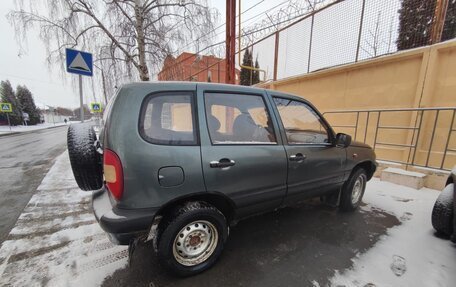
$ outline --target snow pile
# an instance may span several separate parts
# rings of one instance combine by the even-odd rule
[[[112,244],[96,222],[89,206],[91,193],[82,191],[78,188],[73,178],[68,158],[69,153],[65,152],[57,158],[56,162],[44,179],[37,192],[32,198],[19,218],[16,225],[0,248],[0,286],[99,286],[105,277],[111,274],[117,269],[125,267],[127,263],[127,248],[123,246],[117,246]]]
[[[11,133],[24,132],[36,130],[51,128],[55,126],[63,126],[67,124],[63,123],[54,123],[56,124],[50,123],[45,123],[41,124],[26,126],[22,125],[16,126],[11,126],[11,131],[9,126],[0,126],[0,134],[6,134]]]
[[[453,286],[456,281],[456,255],[454,245],[448,240],[437,238],[434,234],[431,223],[431,211],[439,192],[424,188],[418,191],[413,189],[374,179],[368,184],[364,199],[368,205],[362,208],[367,212],[373,208],[379,208],[394,214],[401,220],[402,224],[390,229],[373,248],[353,259],[353,265],[351,269],[339,272],[330,280],[332,286]]]
[[[385,169],[384,168],[383,172],[387,172],[392,173],[409,176],[413,177],[417,177],[422,178],[426,176],[426,174],[421,173],[417,172],[409,171],[403,169],[397,168],[393,168],[389,167]]]

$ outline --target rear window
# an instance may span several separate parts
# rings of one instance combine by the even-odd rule
[[[189,92],[181,93],[183,92],[170,93],[166,93],[154,94],[147,97],[143,105],[140,120],[140,134],[146,141],[157,144],[172,145],[197,145],[197,138],[195,130],[195,122],[193,98],[193,94]]]

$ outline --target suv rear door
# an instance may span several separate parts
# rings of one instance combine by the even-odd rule
[[[200,160],[201,156],[198,135],[196,104],[196,84],[188,83],[177,85],[169,82],[150,84],[134,84],[124,86],[115,101],[108,124],[108,143],[107,147],[117,153],[122,162],[124,175],[124,193],[122,199],[119,203],[122,208],[138,208],[159,207],[172,200],[190,193],[205,192],[205,188]]]
[[[343,183],[344,173],[344,167],[346,159],[346,153],[345,149],[337,147],[334,143],[335,140],[333,131],[316,109],[309,103],[296,97],[291,97],[287,95],[278,93],[271,93],[273,106],[281,128],[281,132],[288,159],[288,177],[287,181],[288,187],[286,202],[289,203],[300,199],[322,195],[330,191],[335,189]]]
[[[271,104],[262,90],[228,86],[224,87],[205,84],[198,84],[198,97],[202,159],[203,170],[207,191],[223,193],[232,199],[237,207],[237,216],[242,217],[279,207],[286,194],[287,163],[286,156],[278,130],[278,123],[271,113]]]

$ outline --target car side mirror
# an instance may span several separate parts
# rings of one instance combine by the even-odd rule
[[[341,147],[348,147],[351,143],[352,139],[350,135],[342,133],[338,133],[336,136],[336,146]]]

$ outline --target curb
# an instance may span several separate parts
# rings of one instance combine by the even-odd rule
[[[28,131],[20,132],[12,132],[8,133],[0,134],[0,137],[12,136],[16,135],[27,134],[43,130],[51,129],[55,128],[64,127],[64,126],[68,127],[70,125],[61,125],[57,126],[53,126],[41,129],[37,129]]]

